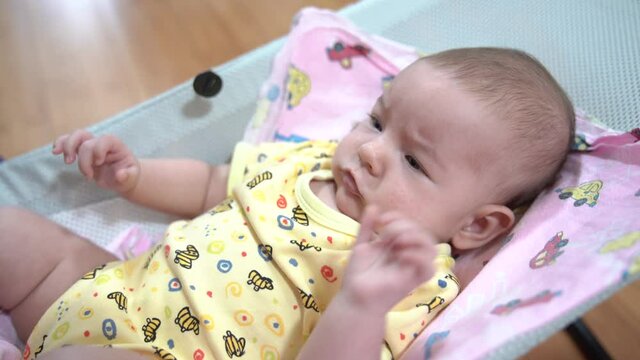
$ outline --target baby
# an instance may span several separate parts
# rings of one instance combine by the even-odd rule
[[[132,202],[192,219],[171,223],[162,242],[142,257],[123,262],[86,240],[34,214],[19,209],[2,209],[0,229],[4,251],[0,257],[0,307],[9,312],[21,338],[28,339],[25,358],[88,357],[104,352],[125,359],[151,353],[163,359],[256,358],[348,359],[381,357],[400,357],[414,338],[478,271],[465,264],[477,254],[493,249],[516,222],[513,209],[532,200],[552,180],[567,156],[574,130],[574,111],[565,93],[540,63],[521,51],[495,48],[453,49],[420,59],[399,73],[368,114],[339,144],[325,141],[237,146],[231,164],[214,166],[193,160],[165,159],[138,159],[115,136],[95,137],[81,130],[55,140],[53,154],[63,154],[67,165],[77,161],[82,174],[100,186],[117,192]],[[117,353],[116,349],[64,345],[97,345],[136,351]],[[458,257],[456,268],[450,251]]]

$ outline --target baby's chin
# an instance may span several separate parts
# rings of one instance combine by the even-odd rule
[[[346,198],[345,200],[341,195],[336,195],[336,206],[338,210],[343,214],[358,222],[359,222],[362,215],[364,206],[361,205],[354,202],[353,199]]]

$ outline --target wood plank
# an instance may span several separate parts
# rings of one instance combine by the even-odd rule
[[[191,78],[205,69],[218,65],[287,33],[293,15],[306,5],[338,10],[354,0],[284,0],[277,2],[276,12],[272,1],[230,0],[191,0],[187,1],[125,0],[5,0],[0,3],[0,88],[0,155],[9,158],[49,143],[58,135],[95,123],[165,91]]]

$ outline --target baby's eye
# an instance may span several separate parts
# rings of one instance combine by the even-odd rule
[[[370,122],[372,127],[379,131],[382,131],[382,125],[380,121],[377,117],[372,114],[369,114]]]
[[[413,156],[409,155],[405,155],[405,158],[408,164],[413,168],[417,170],[421,170],[421,167],[419,163]]]
[[[411,167],[416,170],[423,172],[426,176],[427,174],[426,172],[416,158],[410,155],[405,155],[405,159],[409,165]]]

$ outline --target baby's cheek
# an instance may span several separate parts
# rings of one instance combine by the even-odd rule
[[[417,217],[424,213],[425,203],[425,199],[423,199],[415,192],[410,189],[410,185],[406,184],[399,179],[398,180],[389,182],[390,188],[384,188],[379,191],[375,192],[376,201],[383,210],[388,211],[396,211],[410,218]]]
[[[447,243],[452,237],[454,228],[450,221],[436,211],[430,211],[433,209],[427,209],[423,208],[414,210],[409,216],[412,219],[424,229],[424,231],[433,239],[430,241],[434,241],[438,243]]]

